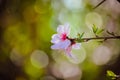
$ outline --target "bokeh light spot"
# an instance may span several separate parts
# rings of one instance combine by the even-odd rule
[[[36,78],[41,77],[39,76],[43,75],[44,71],[44,69],[40,69],[34,66],[29,62],[31,61],[26,62],[26,63],[24,67],[26,73],[29,77]]]
[[[111,51],[110,50],[107,46],[99,46],[94,52],[92,58],[93,58],[93,62],[97,65],[104,65],[105,64],[111,59],[112,55]]]
[[[47,56],[45,52],[39,50],[35,50],[31,55],[31,61],[32,65],[38,68],[42,68],[47,66],[49,62],[48,56]]]
[[[64,79],[67,78],[74,77],[79,75],[80,77],[82,74],[82,73],[79,68],[78,66],[68,62],[64,62],[60,63],[60,68],[59,66],[60,71],[62,74]]]
[[[62,0],[64,4],[68,9],[73,10],[79,10],[83,7],[82,2],[82,0]]]
[[[100,28],[100,26],[101,28],[103,23],[101,15],[99,15],[99,14],[95,12],[90,12],[92,13],[89,13],[86,15],[85,22],[88,28],[92,29],[93,25],[93,24]]]
[[[45,76],[40,79],[41,80],[56,80],[54,77],[50,76]]]
[[[65,79],[74,77],[78,76],[81,77],[82,76],[82,72],[78,66],[78,65],[73,64],[67,61],[62,61],[64,62],[54,63],[52,66],[52,74],[57,77],[60,78]]]
[[[64,52],[57,50],[58,51],[53,51],[52,53],[52,57],[56,62],[60,62],[65,61],[67,60],[65,56]]]
[[[75,57],[76,58],[72,58],[68,56],[67,57],[70,62],[77,64],[81,63],[85,60],[86,56],[86,52],[84,48],[81,46],[81,48],[77,50],[74,49],[73,48],[72,53]]]
[[[58,78],[63,78],[63,76],[59,69],[59,64],[58,63],[55,63],[51,64],[51,71],[54,76]]]
[[[15,48],[11,51],[10,56],[10,58],[13,63],[18,66],[21,66],[24,60],[24,58]]]

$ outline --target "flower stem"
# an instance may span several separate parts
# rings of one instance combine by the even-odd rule
[[[79,42],[81,41],[82,42],[86,42],[92,40],[102,40],[115,39],[120,39],[120,36],[113,36],[111,37],[98,37],[86,38],[82,38],[81,40],[79,39],[74,39]]]

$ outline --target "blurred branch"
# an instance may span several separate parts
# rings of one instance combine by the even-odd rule
[[[107,0],[103,0],[98,4],[92,9],[95,9],[105,2]]]
[[[115,36],[115,33],[114,32],[110,32],[107,30],[106,32],[110,35]]]
[[[116,0],[119,2],[120,4],[120,0]]]
[[[76,38],[75,41],[82,42],[86,42],[92,40],[105,40],[103,41],[110,39],[120,39],[120,36],[113,36],[111,37],[96,37],[88,38],[84,38],[80,39]]]

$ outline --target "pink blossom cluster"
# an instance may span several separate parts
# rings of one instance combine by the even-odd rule
[[[70,27],[68,23],[67,23],[63,25],[59,25],[57,29],[57,34],[55,34],[52,36],[52,40],[50,41],[54,44],[50,47],[53,49],[57,50],[61,50],[65,51],[65,52],[68,56],[72,56],[72,54],[71,50],[74,49],[80,49],[80,45],[82,45],[80,43],[76,43],[75,40],[69,38],[70,31]]]

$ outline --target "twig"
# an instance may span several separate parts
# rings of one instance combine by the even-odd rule
[[[100,6],[100,5],[106,1],[107,0],[103,0],[92,9],[95,9]]]
[[[78,41],[87,42],[87,41],[94,40],[102,40],[115,39],[120,39],[120,36],[113,36],[111,37],[98,37],[86,38],[82,38],[81,40],[77,39],[74,40]]]

